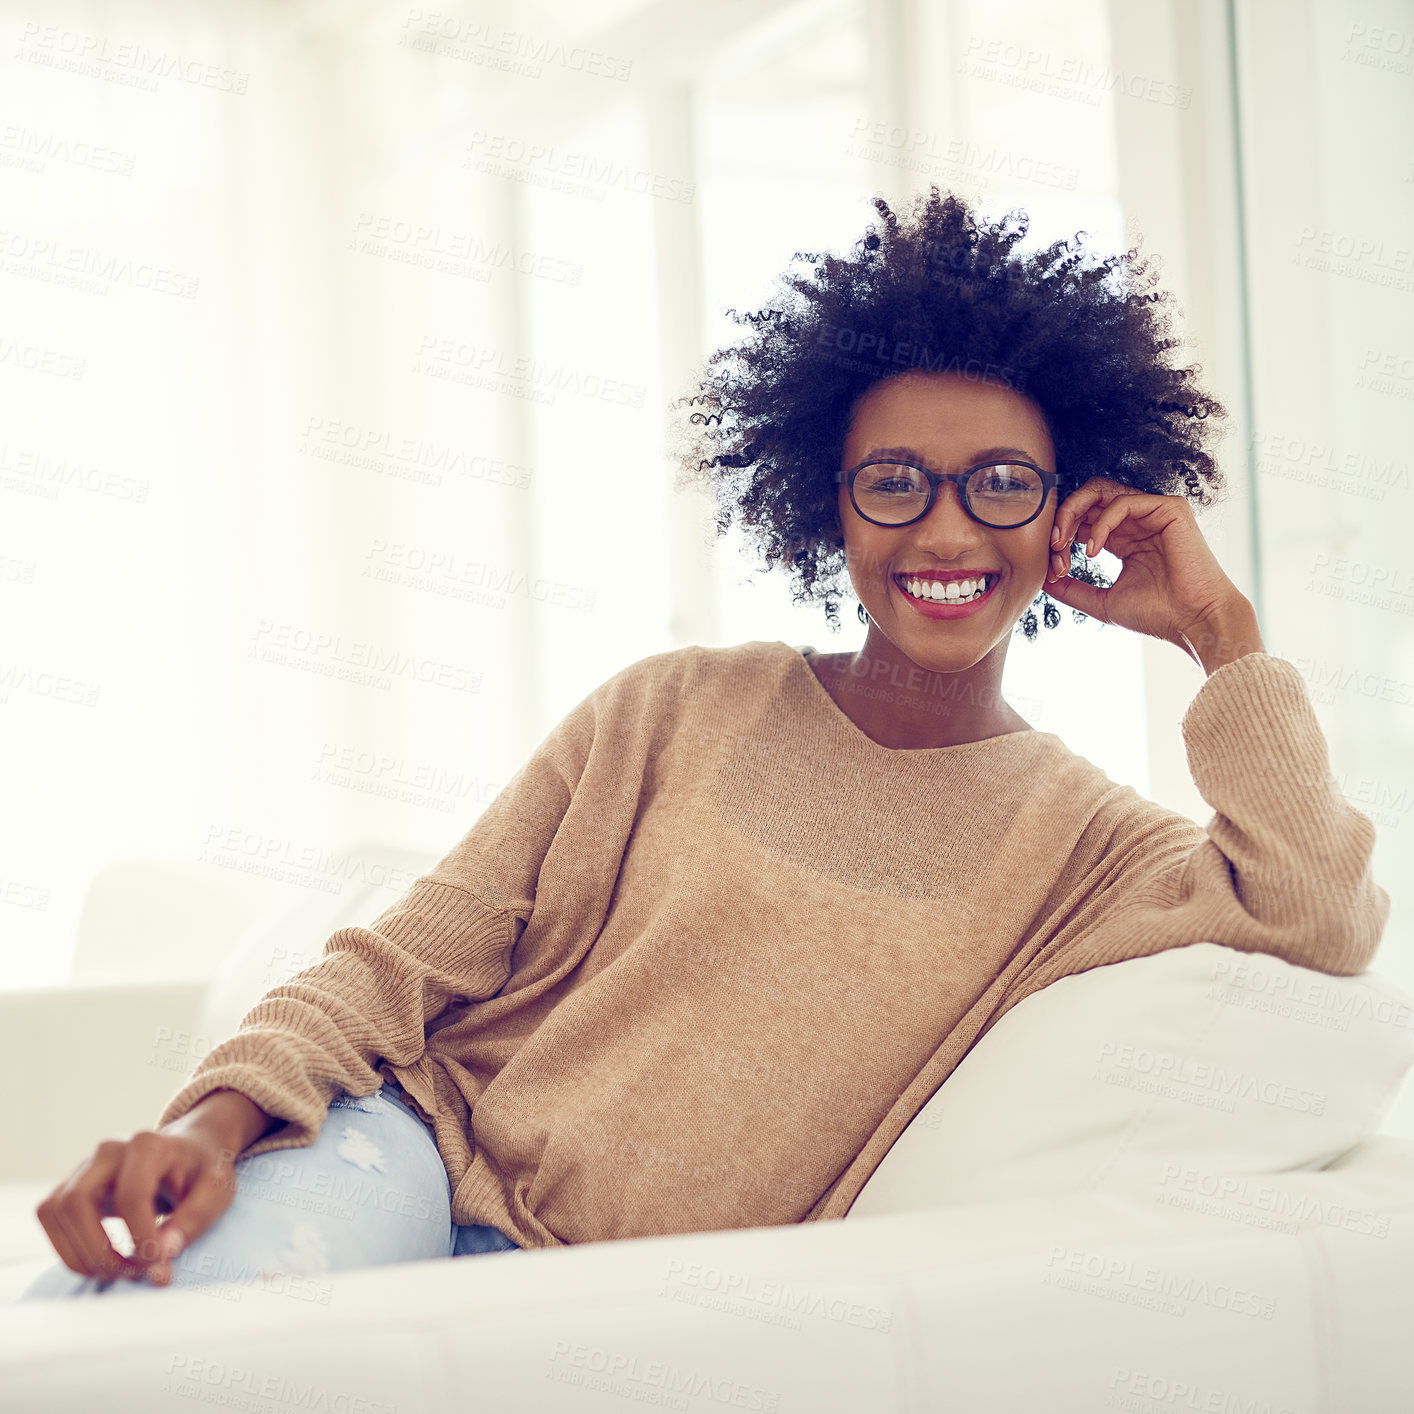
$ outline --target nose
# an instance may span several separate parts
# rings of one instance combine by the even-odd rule
[[[933,505],[915,528],[928,543],[940,546],[950,544],[964,547],[980,543],[987,529],[969,515],[962,502],[960,489],[955,482],[946,481],[939,484]]]

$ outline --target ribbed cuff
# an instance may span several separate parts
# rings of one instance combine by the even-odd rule
[[[245,1095],[268,1114],[286,1121],[255,1141],[235,1157],[247,1157],[271,1149],[303,1147],[314,1142],[338,1087],[334,1084],[322,1105],[302,1097],[290,1088],[273,1080],[266,1068],[248,1062],[230,1061],[200,1069],[167,1104],[157,1120],[156,1127],[160,1128],[182,1117],[207,1096],[220,1089],[230,1089]]]

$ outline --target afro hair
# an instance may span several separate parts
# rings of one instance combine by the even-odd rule
[[[988,225],[962,197],[932,188],[917,196],[903,223],[882,197],[872,199],[883,225],[869,224],[849,257],[798,251],[790,259],[814,266],[810,275],[787,270],[765,309],[727,316],[752,328],[740,343],[717,349],[703,365],[696,395],[676,399],[670,441],[678,491],[695,485],[715,495],[718,536],[738,517],[768,572],[778,563],[788,567],[794,603],[822,602],[830,628],[839,631],[838,603],[848,584],[836,481],[845,439],[858,401],[878,381],[913,371],[954,372],[1011,386],[1040,407],[1055,446],[1060,501],[1097,474],[1150,494],[1183,494],[1203,508],[1220,499],[1225,480],[1207,448],[1227,410],[1192,383],[1200,368],[1171,368],[1165,354],[1183,341],[1170,335],[1167,300],[1136,248],[1086,266],[1081,231],[1030,256],[1015,250],[1030,222],[1019,208]],[[1113,583],[1088,564],[1075,544],[1071,576],[1103,588]],[[1029,608],[1019,622],[1028,641],[1036,639],[1036,615]],[[1061,621],[1055,602],[1041,593],[1048,628]]]

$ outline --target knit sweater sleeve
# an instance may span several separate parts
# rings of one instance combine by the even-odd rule
[[[515,946],[530,917],[546,857],[575,798],[595,793],[581,788],[591,758],[613,755],[614,743],[605,721],[621,709],[634,672],[626,668],[593,691],[553,728],[457,845],[368,926],[341,927],[328,938],[319,960],[265,994],[243,1018],[236,1033],[213,1047],[159,1115],[158,1127],[173,1122],[216,1089],[234,1089],[285,1121],[245,1148],[242,1156],[310,1144],[316,1139],[331,1100],[344,1089],[357,1096],[372,1093],[383,1083],[376,1067],[381,1059],[407,1067],[425,1051],[428,1023],[455,1004],[493,997],[513,975]],[[577,812],[593,811],[596,802],[580,798]]]
[[[1369,967],[1390,912],[1391,897],[1371,876],[1376,830],[1371,820],[1342,797],[1329,765],[1327,746],[1297,666],[1281,657],[1258,651],[1226,663],[1204,681],[1181,721],[1189,771],[1213,814],[1205,826],[1144,798],[1130,786],[1117,786],[1102,798],[1037,920],[1031,955],[1006,993],[1006,1006],[1071,972],[1207,940],[1335,975],[1354,975]]]

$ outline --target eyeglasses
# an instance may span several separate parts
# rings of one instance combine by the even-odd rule
[[[860,516],[871,523],[892,527],[910,524],[924,517],[932,506],[942,481],[954,482],[964,511],[976,521],[991,528],[1017,528],[1032,521],[1041,513],[1051,490],[1060,481],[1060,475],[1021,461],[990,461],[957,473],[936,473],[896,459],[872,459],[838,475],[836,480],[848,480],[851,502]]]

